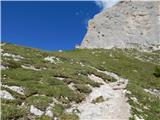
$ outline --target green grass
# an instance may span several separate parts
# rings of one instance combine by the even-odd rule
[[[156,76],[154,77],[160,77],[160,67],[156,66],[155,70],[153,74]]]
[[[59,104],[54,104],[56,105],[52,108],[54,109],[52,110],[56,117],[57,116],[58,117],[63,114],[64,110],[65,109],[63,105]]]
[[[33,105],[39,109],[41,110],[45,110],[49,105],[49,103],[53,102],[52,99],[52,98],[45,96],[30,96],[32,97],[28,97],[26,100],[26,101],[29,105]]]
[[[68,51],[59,52],[51,51],[44,51],[15,45],[11,44],[7,44],[1,47],[5,52],[10,53],[24,57],[25,58],[19,61],[14,61],[13,58],[9,57],[8,58],[2,57],[2,65],[9,67],[10,68],[2,71],[2,84],[21,86],[25,88],[25,94],[26,95],[22,96],[7,89],[16,99],[20,103],[25,102],[29,105],[33,104],[42,109],[45,109],[49,102],[51,97],[55,97],[59,101],[63,103],[62,105],[65,110],[64,104],[67,105],[74,101],[78,103],[84,100],[86,95],[92,91],[88,88],[88,84],[94,87],[99,87],[101,84],[93,81],[88,78],[88,74],[93,74],[105,80],[106,82],[111,81],[115,81],[115,79],[97,71],[90,67],[94,67],[100,70],[113,72],[124,78],[130,79],[126,90],[131,91],[132,95],[128,95],[129,99],[129,102],[132,106],[132,114],[142,115],[146,120],[158,120],[160,116],[160,99],[144,91],[144,88],[149,89],[149,88],[156,89],[160,90],[160,78],[158,77],[159,73],[157,69],[160,67],[160,51],[148,52],[141,52],[134,49],[113,49],[109,50],[99,49],[80,49]],[[15,113],[13,109],[20,109],[12,105],[6,108],[11,110],[7,113],[3,114],[9,118],[14,117],[21,117],[20,113]],[[75,115],[66,115],[62,109],[61,111],[61,107],[58,107],[54,110],[57,112],[58,116],[64,119],[69,118],[72,116],[74,120]],[[61,63],[56,64],[45,61],[44,58],[48,56],[54,56],[60,59]],[[42,70],[39,71],[29,70],[21,68],[21,65],[31,65],[37,68]],[[68,87],[70,83],[74,83],[76,88],[75,92]],[[139,104],[133,102],[130,98],[134,96],[139,100]],[[43,95],[46,97],[38,99],[34,96],[36,94]],[[61,77],[65,80],[59,80],[55,77]],[[149,109],[144,109],[144,106],[149,106]],[[143,112],[138,111],[137,109],[142,109]],[[39,119],[48,119],[44,117],[45,118],[36,118]],[[80,65],[81,62],[84,66]],[[67,97],[69,99],[64,99]],[[137,59],[136,57],[140,57]]]
[[[83,93],[87,93],[88,94],[92,92],[92,90],[87,86],[83,84],[75,84],[75,87],[79,92]]]
[[[75,114],[65,114],[67,113],[64,114],[60,116],[60,120],[79,120],[79,117]]]
[[[34,120],[51,120],[53,119],[47,116],[43,115],[43,116],[36,117],[36,119]]]
[[[13,102],[9,101],[3,101],[2,99],[1,110],[1,119],[4,120],[8,120],[21,118],[25,118],[27,115],[27,113],[25,109],[17,107],[15,103],[12,101]]]

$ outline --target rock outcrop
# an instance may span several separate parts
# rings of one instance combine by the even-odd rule
[[[103,11],[95,16],[93,19],[89,21],[88,26],[88,30],[80,46],[77,47],[81,48],[103,48],[108,49],[116,47],[117,48],[143,48],[141,49],[148,48],[155,48],[159,47],[160,43],[160,1],[137,1],[131,0],[129,1],[121,1],[119,2],[114,6]]]

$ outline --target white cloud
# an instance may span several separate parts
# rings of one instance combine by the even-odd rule
[[[116,4],[119,0],[96,0],[95,2],[97,6],[99,6],[103,11],[103,9],[111,7]]]

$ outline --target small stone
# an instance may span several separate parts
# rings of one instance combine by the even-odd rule
[[[4,88],[7,88],[16,92],[22,95],[24,95],[24,89],[23,88],[18,86],[14,86],[2,85]]]
[[[40,116],[44,114],[44,112],[40,110],[32,105],[31,104],[30,111],[31,113],[35,115]]]
[[[56,117],[54,117],[54,120],[58,120],[58,118]]]
[[[2,90],[0,92],[0,98],[6,99],[9,100],[14,100],[15,99],[8,91]]]
[[[45,115],[50,116],[48,117],[53,117],[53,112],[51,111],[52,107],[50,105],[46,110]]]

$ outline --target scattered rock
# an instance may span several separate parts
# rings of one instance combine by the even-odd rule
[[[149,110],[149,107],[147,106],[143,106],[144,109]]]
[[[53,116],[52,107],[50,106],[48,107],[47,108],[45,114],[46,115],[52,118]]]
[[[81,62],[80,63],[80,64],[83,68],[85,65]]]
[[[7,88],[16,92],[22,95],[24,95],[24,89],[23,88],[18,86],[14,86],[2,85],[4,88]]]
[[[135,102],[135,103],[139,104],[139,103],[136,97],[131,97],[129,98]]]
[[[156,96],[160,97],[160,90],[154,89],[150,89],[152,88],[148,89],[144,89],[145,92],[146,90],[146,92]]]
[[[14,100],[15,99],[9,92],[5,90],[1,90],[0,93],[0,98],[6,99],[9,100]]]
[[[5,70],[9,68],[2,65],[0,65],[1,70]]]
[[[76,90],[76,88],[74,86],[76,85],[72,82],[67,86],[72,90]]]
[[[94,75],[95,74],[90,74],[92,75],[88,75],[88,78],[96,82],[104,84],[102,83],[105,83],[103,79],[99,77]]]
[[[0,53],[4,52],[4,51],[1,47],[0,52]]]
[[[31,113],[35,115],[40,116],[44,114],[44,112],[40,110],[32,105],[31,104],[30,111]]]
[[[127,94],[132,94],[131,91],[125,90],[124,92]]]
[[[53,56],[46,56],[48,57],[44,58],[45,61],[49,61],[51,63],[57,64],[58,63],[62,63],[62,61],[60,61],[60,59]]]
[[[58,118],[56,117],[54,117],[54,120],[58,120]]]
[[[38,69],[31,65],[29,66],[21,65],[22,68],[27,69],[38,71],[42,70],[40,69]]]
[[[54,103],[59,104],[61,104],[56,98],[52,97],[53,103],[49,105],[53,107],[54,105]]]
[[[146,120],[141,116],[140,116],[134,115],[135,120]]]
[[[1,47],[7,44],[5,43],[0,43],[0,45]]]
[[[15,61],[19,61],[20,60],[25,58],[19,55],[15,55],[10,53],[2,53],[2,56],[5,57],[12,57]]]
[[[56,79],[64,81],[62,80],[66,79],[62,77],[55,77]]]

